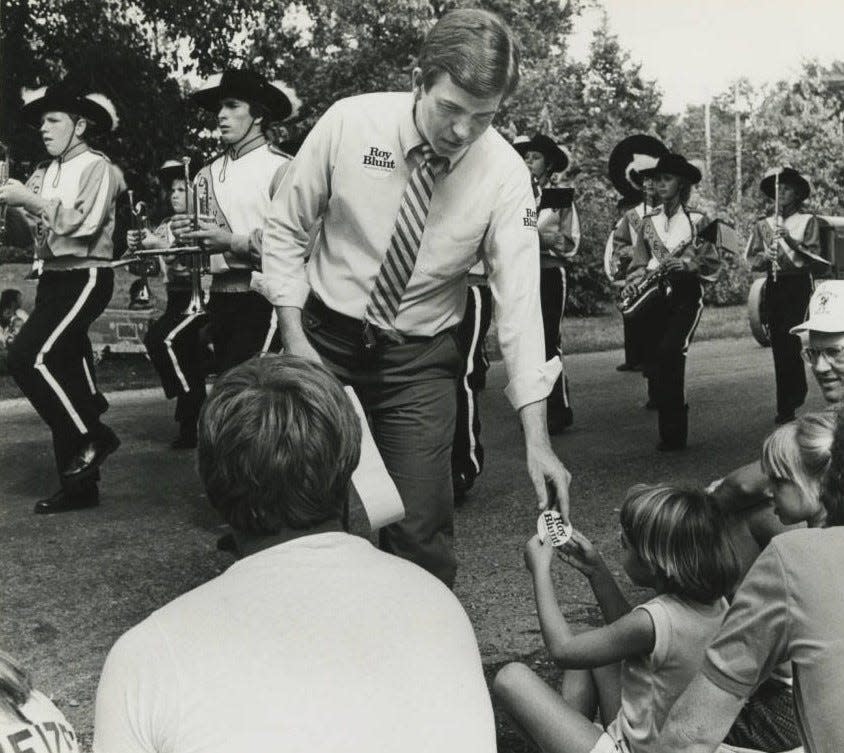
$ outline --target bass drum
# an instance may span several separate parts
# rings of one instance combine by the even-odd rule
[[[751,331],[756,341],[765,348],[771,344],[767,318],[766,293],[766,278],[762,277],[753,281],[750,288],[748,298],[748,317]]]

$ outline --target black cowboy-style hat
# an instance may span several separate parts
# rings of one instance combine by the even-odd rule
[[[221,100],[228,97],[263,105],[270,112],[271,120],[283,121],[293,113],[293,105],[289,96],[283,91],[279,83],[269,81],[262,75],[249,69],[229,69],[210,79],[199,89],[191,94],[191,99],[202,108],[216,113]]]
[[[119,120],[114,105],[106,96],[100,93],[87,91],[83,86],[67,78],[55,84],[32,90],[24,88],[20,93],[24,103],[21,112],[22,118],[30,125],[39,127],[43,113],[52,111],[63,112],[84,117],[89,124],[89,129],[93,132],[107,132],[116,130]]]
[[[642,172],[658,165],[659,158],[669,153],[668,148],[656,137],[646,134],[634,134],[620,141],[613,149],[610,155],[608,165],[608,175],[613,185],[626,201],[638,203],[642,200],[642,185],[643,179]]]
[[[676,176],[687,180],[690,184],[694,185],[700,182],[702,178],[702,174],[700,170],[689,162],[681,155],[676,153],[668,152],[660,157],[657,162],[653,167],[643,170],[639,173],[643,178],[652,177],[660,173],[663,173]]]
[[[789,166],[780,167],[778,166],[768,170],[760,183],[760,189],[765,195],[771,199],[775,199],[775,180],[778,175],[780,183],[787,183],[795,188],[797,197],[797,201],[803,201],[811,194],[811,186],[808,180],[795,169]]]
[[[513,146],[522,158],[528,151],[534,151],[540,153],[545,157],[548,168],[551,173],[563,172],[568,168],[571,162],[570,156],[566,150],[555,142],[547,135],[538,133],[531,138],[518,137],[513,141]]]

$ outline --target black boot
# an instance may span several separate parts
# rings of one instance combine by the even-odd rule
[[[685,449],[687,445],[688,425],[688,414],[689,406],[685,405],[681,410],[659,409],[658,420],[660,439],[657,449],[661,451],[673,451]]]

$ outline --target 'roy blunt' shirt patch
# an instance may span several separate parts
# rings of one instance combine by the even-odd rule
[[[368,170],[379,172],[392,172],[396,169],[396,164],[393,152],[384,148],[375,146],[368,146],[364,152],[362,158],[362,166]]]
[[[524,227],[537,228],[538,212],[535,208],[527,208],[522,219]]]

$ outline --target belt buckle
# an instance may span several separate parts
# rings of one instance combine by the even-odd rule
[[[368,354],[372,354],[375,350],[377,344],[376,329],[369,321],[365,321],[363,327],[362,334],[362,338],[364,349]]]

